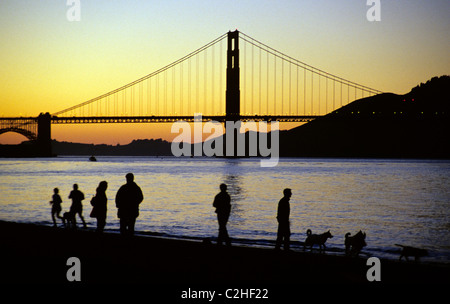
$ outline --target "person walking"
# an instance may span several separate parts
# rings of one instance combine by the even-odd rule
[[[62,207],[61,206],[62,200],[59,194],[59,190],[58,188],[54,188],[54,193],[52,197],[52,201],[50,201],[50,203],[52,206],[51,213],[52,219],[54,224],[53,227],[57,227],[55,216],[56,214],[56,217],[62,220],[63,219],[60,213],[62,211]]]
[[[85,198],[83,192],[79,191],[77,183],[73,185],[73,190],[70,192],[69,199],[72,199],[72,204],[70,208],[70,212],[73,216],[73,219],[75,222],[74,224],[76,225],[76,221],[75,217],[77,213],[78,214],[83,224],[83,228],[87,228],[86,223],[82,214],[83,209],[82,202]]]
[[[91,203],[93,207],[92,211],[90,216],[97,218],[97,232],[103,232],[104,228],[106,224],[107,210],[107,199],[106,192],[108,185],[106,181],[101,181],[98,186],[96,190],[96,195],[92,198]]]
[[[287,188],[282,191],[284,195],[279,202],[277,212],[278,229],[275,249],[278,250],[280,249],[282,242],[284,245],[284,250],[289,250],[290,244],[290,235],[291,235],[289,219],[290,215],[290,205],[289,201],[292,194],[291,189]]]
[[[227,246],[231,245],[230,239],[228,234],[226,226],[230,215],[231,207],[231,200],[230,196],[227,192],[227,184],[221,184],[220,187],[221,192],[216,195],[212,206],[216,208],[217,217],[219,226],[219,232],[217,242],[218,246],[222,245],[222,242],[225,242]]]
[[[126,175],[126,182],[118,191],[115,198],[116,206],[118,209],[118,217],[120,220],[120,233],[123,235],[130,236],[134,235],[134,232],[136,219],[139,215],[139,205],[143,200],[143,194],[141,189],[134,181],[134,176],[131,172]]]

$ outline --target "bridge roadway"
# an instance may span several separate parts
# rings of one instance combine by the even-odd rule
[[[179,121],[193,122],[201,120],[203,122],[213,121],[222,122],[229,120],[254,121],[265,121],[272,122],[270,121],[289,122],[307,122],[321,116],[317,115],[304,116],[292,115],[241,115],[232,119],[224,115],[222,116],[213,116],[206,115],[202,116],[109,116],[87,117],[58,117],[54,116],[50,119],[52,124],[69,124],[102,123],[169,123]]]

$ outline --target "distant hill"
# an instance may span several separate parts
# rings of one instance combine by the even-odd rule
[[[52,139],[52,153],[57,156],[60,155],[86,155],[121,156],[165,156],[172,155],[171,150],[171,143],[161,139],[143,139],[139,140],[133,140],[130,144],[122,145],[89,144],[66,142],[60,142]],[[36,147],[34,143],[30,141],[25,141],[18,145],[0,145],[0,157],[36,157],[35,151]]]
[[[299,127],[280,133],[280,146],[281,156],[347,157],[443,158],[450,158],[450,76],[433,77],[432,79],[414,88],[408,93],[404,95],[385,93],[370,97],[357,100],[327,115]]]
[[[124,145],[112,145],[100,144],[100,145],[76,143],[52,141],[52,150],[55,155],[90,155],[121,156],[153,156],[172,155],[171,150],[171,143],[161,139],[143,139],[141,140],[133,140],[130,144]]]
[[[450,159],[450,76],[442,76],[433,78],[413,88],[409,93],[402,95],[390,93],[385,93],[357,100],[329,114],[294,129],[280,132],[280,155],[292,157],[358,157],[403,158],[443,158]],[[160,139],[135,140],[126,145],[97,145],[52,141],[52,150],[55,155],[105,155],[128,156],[155,156],[172,155],[171,148],[171,143]],[[24,142],[20,145],[0,145],[0,157],[25,157],[32,156],[34,147],[30,142]],[[245,151],[250,151],[248,145]],[[250,133],[246,133],[247,139]],[[193,152],[193,146],[189,147]]]

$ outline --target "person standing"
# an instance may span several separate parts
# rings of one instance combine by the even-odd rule
[[[106,181],[101,181],[98,186],[96,190],[96,194],[91,201],[91,205],[94,207],[91,213],[91,217],[95,217],[97,220],[97,232],[103,232],[104,228],[106,224],[107,210],[107,199],[106,192],[108,185]]]
[[[79,191],[77,183],[73,185],[73,190],[70,192],[69,199],[72,199],[72,204],[70,208],[70,213],[72,213],[73,217],[73,219],[75,222],[74,224],[76,225],[76,221],[75,217],[77,213],[78,214],[83,223],[83,227],[86,228],[86,223],[83,216],[82,215],[83,208],[82,204],[82,200],[85,198],[83,192]]]
[[[279,201],[277,213],[278,229],[275,249],[278,250],[280,249],[282,242],[284,245],[284,250],[289,250],[290,244],[290,235],[291,235],[289,219],[290,215],[290,205],[289,201],[292,194],[291,189],[287,188],[283,190],[284,197]]]
[[[221,184],[220,187],[221,192],[216,195],[212,206],[216,208],[217,217],[219,226],[219,232],[217,242],[218,245],[222,245],[223,240],[227,246],[231,245],[230,239],[228,234],[226,226],[228,221],[231,209],[231,200],[230,196],[227,192],[227,184]]]
[[[59,194],[59,190],[58,188],[54,188],[54,193],[52,197],[52,201],[50,201],[51,206],[52,204],[51,214],[54,225],[52,226],[57,227],[55,216],[56,214],[56,217],[62,220],[63,219],[60,214],[61,210],[62,212],[62,208],[61,206],[62,200]]]
[[[127,235],[131,236],[134,234],[134,230],[136,219],[139,215],[139,205],[143,200],[143,194],[141,189],[134,181],[134,176],[132,173],[128,173],[126,176],[127,183],[122,186],[118,191],[115,198],[116,206],[118,209],[118,217],[120,220],[120,231],[122,235]]]

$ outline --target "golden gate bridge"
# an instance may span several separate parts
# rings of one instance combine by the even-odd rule
[[[37,117],[0,117],[0,134],[7,132],[17,132],[38,143],[38,155],[51,156],[51,124],[116,123],[162,123],[180,121],[193,122],[200,113],[203,121],[257,121],[306,122],[327,114],[357,99],[381,93],[380,91],[335,75],[293,58],[237,30],[222,35],[187,55],[147,75],[114,90],[57,112],[42,114]]]

